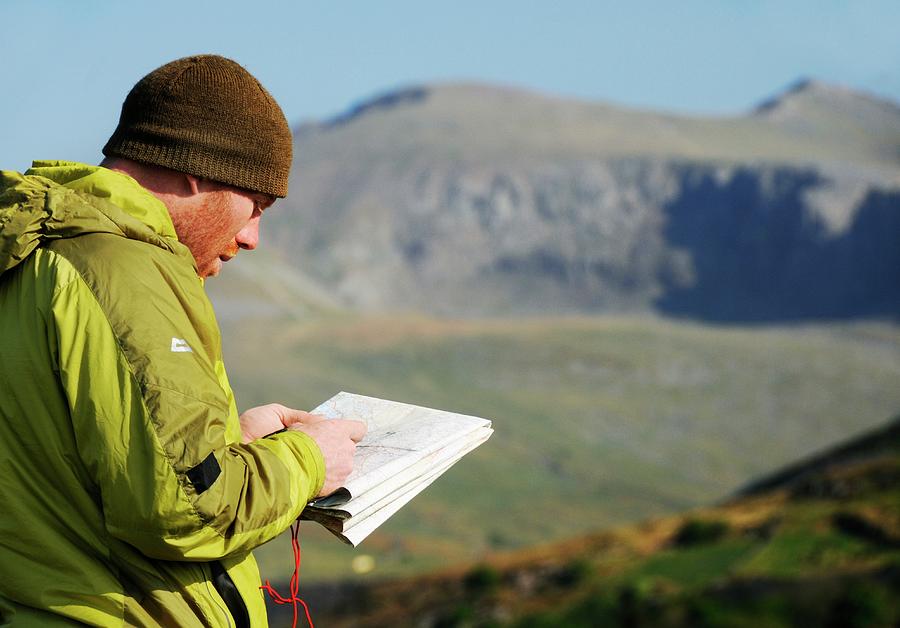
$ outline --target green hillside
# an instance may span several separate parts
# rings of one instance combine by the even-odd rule
[[[481,561],[424,577],[329,588],[309,587],[306,595],[318,621],[331,626],[516,626],[520,627],[667,626],[895,626],[900,618],[900,417],[849,450],[832,452],[769,479],[766,489],[722,505],[520,552],[495,555]]]
[[[704,326],[653,319],[597,318],[447,321],[418,317],[361,318],[334,314],[331,318],[223,318],[226,361],[241,409],[274,400],[309,409],[341,389],[492,418],[497,433],[487,444],[461,462],[354,551],[309,524],[304,524],[304,578],[309,581],[351,575],[351,558],[362,553],[375,557],[375,574],[415,572],[478,557],[487,552],[530,545],[643,518],[675,512],[722,497],[756,475],[865,428],[900,407],[900,327],[872,324],[746,329]],[[289,572],[289,545],[281,538],[260,549],[264,575],[278,581]]]

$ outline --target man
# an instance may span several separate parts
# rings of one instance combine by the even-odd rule
[[[222,362],[219,331],[202,283],[242,249],[255,249],[262,211],[287,192],[292,137],[282,111],[264,88],[240,65],[218,56],[196,56],[168,63],[140,80],[126,98],[117,128],[105,147],[102,168],[67,162],[36,162],[26,174],[0,173],[0,525],[0,618],[15,625],[266,625],[259,575],[251,550],[287,529],[310,498],[336,490],[350,472],[355,444],[365,433],[364,423],[326,420],[273,403],[238,415]]]

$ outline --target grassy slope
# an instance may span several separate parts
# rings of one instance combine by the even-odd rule
[[[226,360],[241,409],[274,400],[309,409],[341,389],[493,418],[497,434],[397,515],[355,551],[344,547],[311,524],[304,525],[304,578],[308,581],[349,575],[351,558],[361,552],[375,556],[378,574],[419,571],[478,557],[491,550],[529,545],[650,516],[674,512],[721,497],[755,475],[864,428],[900,407],[900,330],[891,326],[868,325],[747,330],[705,327],[648,319],[593,319],[445,322],[420,318],[366,319],[350,317],[331,321],[224,321]],[[265,577],[282,580],[289,571],[289,545],[280,538],[259,551]]]
[[[894,422],[893,451],[877,453],[864,460],[839,461],[807,475],[804,479],[720,506],[520,552],[494,556],[482,563],[422,578],[373,583],[370,587],[336,592],[338,600],[321,597],[321,590],[310,590],[310,600],[319,608],[318,619],[331,625],[558,626],[769,626],[814,625],[867,626],[893,625],[900,617],[900,439],[900,417]]]

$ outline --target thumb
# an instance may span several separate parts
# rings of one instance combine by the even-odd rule
[[[312,424],[327,419],[319,415],[315,415],[305,411],[284,407],[280,413],[280,420],[285,427],[289,427],[296,424]]]
[[[361,441],[367,432],[367,426],[364,422],[356,420],[338,419],[332,419],[329,423],[337,423],[346,432],[347,436],[357,443]]]

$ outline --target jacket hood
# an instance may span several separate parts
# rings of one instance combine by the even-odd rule
[[[95,233],[105,233],[142,241],[186,257],[192,265],[194,261],[188,249],[178,241],[166,206],[129,176],[97,166],[59,161],[35,161],[32,168],[22,174],[10,171],[0,171],[0,275],[24,260],[36,249],[49,241]]]

